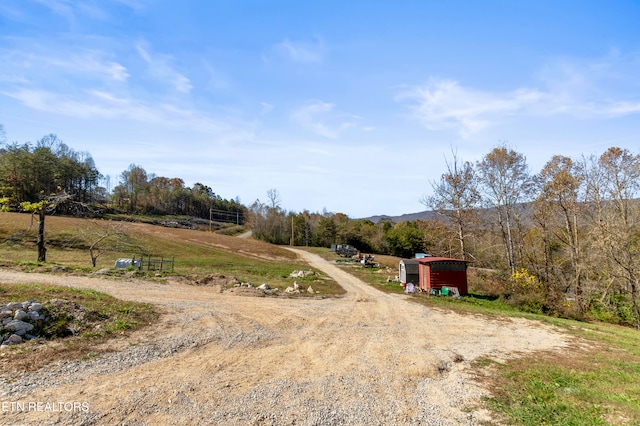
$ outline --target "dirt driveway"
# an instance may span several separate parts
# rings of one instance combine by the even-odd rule
[[[487,414],[477,408],[484,391],[469,373],[469,362],[486,355],[498,360],[534,351],[563,349],[570,339],[544,324],[521,320],[492,320],[479,316],[464,316],[411,303],[404,296],[381,293],[319,257],[303,251],[296,251],[302,258],[338,281],[348,292],[342,299],[296,299],[241,297],[211,288],[175,283],[165,284],[31,274],[0,271],[0,282],[44,282],[97,289],[122,299],[154,303],[166,312],[155,327],[137,333],[118,343],[116,352],[101,357],[52,365],[11,382],[1,379],[0,398],[0,424],[88,424],[165,425],[174,424],[257,425],[380,425],[403,424],[440,425],[472,425],[488,419]],[[33,402],[30,412],[21,412],[20,407]]]

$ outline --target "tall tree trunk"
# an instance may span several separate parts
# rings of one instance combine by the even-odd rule
[[[38,262],[46,262],[46,251],[44,234],[45,226],[45,210],[44,205],[39,211],[39,222],[37,243],[38,251]]]

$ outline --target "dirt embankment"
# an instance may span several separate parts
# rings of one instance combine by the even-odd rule
[[[465,316],[408,302],[405,296],[383,294],[315,255],[296,250],[296,254],[340,283],[348,292],[344,298],[323,300],[237,297],[210,287],[197,287],[179,283],[129,282],[0,271],[0,282],[43,282],[96,289],[123,299],[157,304],[166,312],[156,327],[136,333],[120,343],[115,353],[88,360],[57,364],[12,380],[2,379],[0,424],[95,424],[336,425],[345,424],[368,425],[408,424],[435,425],[472,425],[488,419],[487,413],[477,407],[485,390],[469,374],[469,362],[485,355],[499,360],[535,351],[560,349],[568,344],[568,338],[548,326],[524,320],[493,320],[479,316]],[[19,406],[29,402],[52,403],[80,402],[79,409],[37,410],[22,413]]]

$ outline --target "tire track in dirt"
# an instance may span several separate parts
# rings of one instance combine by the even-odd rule
[[[31,392],[13,394],[12,399],[89,401],[91,413],[9,413],[0,417],[2,423],[113,424],[297,424],[301,425],[370,424],[477,424],[488,415],[476,407],[485,391],[468,373],[470,361],[485,356],[502,359],[539,350],[557,350],[569,343],[565,336],[548,326],[524,320],[493,320],[478,316],[464,316],[411,303],[402,295],[382,293],[312,253],[295,250],[299,257],[336,280],[348,292],[344,297],[332,299],[300,299],[240,297],[219,293],[217,289],[174,283],[125,282],[95,279],[0,272],[0,281],[48,282],[100,290],[120,298],[157,304],[167,312],[159,327],[130,337],[128,342],[143,346],[156,343],[162,338],[193,336],[195,345],[170,356],[106,373],[96,367],[69,384],[49,383]],[[450,370],[442,375],[437,368],[444,362]],[[463,357],[464,362],[452,363],[455,356]]]

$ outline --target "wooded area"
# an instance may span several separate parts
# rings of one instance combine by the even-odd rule
[[[13,210],[20,211],[22,202],[37,203],[55,194],[67,194],[63,201],[55,203],[52,213],[82,215],[94,217],[110,213],[165,215],[186,215],[209,220],[212,209],[223,217],[225,212],[236,222],[244,223],[245,209],[238,200],[227,200],[214,193],[210,187],[197,182],[193,187],[187,187],[182,179],[161,177],[149,174],[140,166],[132,164],[121,174],[119,184],[110,192],[107,187],[109,179],[98,172],[91,154],[72,150],[55,135],[51,134],[44,137],[34,144],[3,144],[0,150],[0,198],[5,199],[2,204]]]

